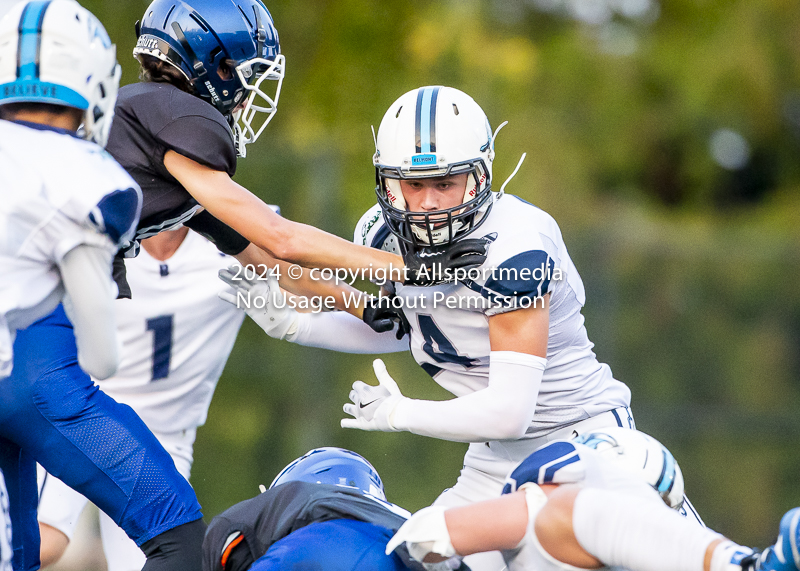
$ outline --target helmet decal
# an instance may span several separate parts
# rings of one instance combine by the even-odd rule
[[[436,105],[440,87],[426,87],[419,90],[417,96],[415,117],[416,151],[419,154],[427,154],[436,152]]]
[[[20,21],[19,28],[20,32],[17,64],[17,78],[24,80],[40,80],[39,59],[41,48],[41,39],[42,25],[45,13],[51,2],[48,0],[29,3],[24,7]]]

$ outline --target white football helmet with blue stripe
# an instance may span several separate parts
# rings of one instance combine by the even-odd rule
[[[373,159],[376,170],[377,185],[376,192],[388,227],[404,245],[423,246],[451,243],[467,235],[481,224],[492,204],[493,197],[491,188],[494,139],[487,117],[479,105],[468,95],[454,88],[435,86],[426,86],[408,92],[395,101],[388,109],[381,123],[376,140],[376,152]],[[464,173],[469,174],[462,203],[453,208],[424,213],[408,213],[399,179],[432,178]]]
[[[83,132],[86,138],[104,146],[107,140],[114,111],[121,71],[116,59],[116,49],[102,25],[96,17],[73,0],[30,0],[16,4],[0,22],[0,105],[21,102],[46,103],[84,110]]]
[[[589,432],[576,437],[572,441],[592,448],[627,470],[641,475],[661,496],[667,505],[676,510],[680,508],[684,500],[684,480],[680,468],[669,450],[654,438],[644,433],[633,429],[612,427]]]

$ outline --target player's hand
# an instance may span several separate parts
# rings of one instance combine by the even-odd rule
[[[222,281],[231,286],[232,290],[222,290],[217,297],[242,309],[272,338],[291,340],[298,328],[300,318],[300,314],[286,303],[285,293],[280,289],[278,281],[271,272],[267,274],[266,279],[259,279],[257,275],[250,279],[244,277],[246,272],[241,271],[237,265],[233,265],[228,268],[219,271],[219,276]],[[245,304],[249,300],[249,307]]]
[[[380,384],[374,387],[357,380],[353,385],[349,397],[352,403],[348,403],[343,406],[344,412],[355,418],[346,418],[341,420],[341,428],[354,428],[369,431],[382,431],[391,432],[398,431],[391,423],[391,415],[399,402],[405,398],[401,393],[399,387],[389,374],[384,363],[381,359],[376,359],[373,363],[373,368]]]
[[[417,512],[407,521],[400,528],[387,544],[385,552],[387,556],[404,542],[411,557],[417,561],[424,563],[426,559],[431,563],[439,560],[453,558],[456,554],[446,525],[443,506],[430,506]]]
[[[436,246],[424,248],[408,248],[403,255],[406,271],[404,285],[425,286],[437,285],[454,281],[454,271],[459,270],[466,270],[479,266],[485,262],[489,245],[492,241],[486,238],[460,240],[448,246]]]
[[[402,309],[393,307],[391,303],[393,296],[388,296],[370,297],[365,308],[364,307],[363,321],[369,325],[373,330],[380,333],[391,331],[397,323],[396,339],[401,340],[406,334],[410,334],[411,329],[410,324],[403,313]]]

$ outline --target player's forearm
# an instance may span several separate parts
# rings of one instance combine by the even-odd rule
[[[490,358],[490,375],[489,386],[485,389],[447,401],[431,401],[408,399],[400,400],[389,421],[395,428],[426,436],[461,442],[479,442],[496,440],[517,439],[524,435],[533,418],[540,384],[546,360],[536,356],[510,352],[492,352]]]
[[[59,266],[67,295],[63,303],[74,328],[79,364],[85,372],[98,379],[108,378],[116,372],[119,360],[113,305],[116,294],[110,275],[112,253],[108,250],[93,246],[83,245],[73,249],[65,255]]]
[[[384,251],[357,245],[309,225],[283,219],[284,228],[275,229],[287,236],[279,258],[309,267],[323,268],[342,268],[355,272],[363,270],[374,270],[393,271],[398,280],[402,279],[403,260],[400,256]]]
[[[394,331],[380,333],[376,332],[360,319],[343,312],[329,312],[325,313],[304,314],[299,321],[297,333],[289,340],[301,345],[326,349],[341,352],[359,354],[377,354],[408,351],[408,339],[397,340]]]
[[[514,549],[524,537],[528,520],[528,513],[524,492],[518,492],[495,499],[446,510],[444,514],[452,545],[458,554],[464,556],[487,551]]]
[[[357,245],[311,226],[287,220],[274,212],[270,207],[246,189],[235,182],[225,173],[211,169],[173,151],[168,151],[163,158],[167,169],[201,205],[205,207],[212,215],[276,258],[309,267],[345,268],[354,271],[362,268],[402,271],[404,266],[401,257],[394,254]]]
[[[331,308],[348,312],[361,320],[366,295],[346,283],[321,279],[318,271],[314,275],[309,268],[286,262],[275,258],[257,246],[251,243],[246,249],[234,257],[245,267],[250,266],[256,274],[261,275],[269,269],[278,268],[280,286],[285,290],[295,295],[312,298],[316,298],[328,305],[327,301],[334,300]],[[322,305],[315,303],[314,308]]]

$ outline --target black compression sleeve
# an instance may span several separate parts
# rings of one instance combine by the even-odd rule
[[[211,241],[223,253],[234,256],[242,252],[250,243],[249,241],[234,230],[204,210],[187,221],[184,225],[197,232]]]
[[[148,559],[141,571],[202,571],[202,544],[206,526],[202,518],[176,527],[160,534],[140,546]]]

